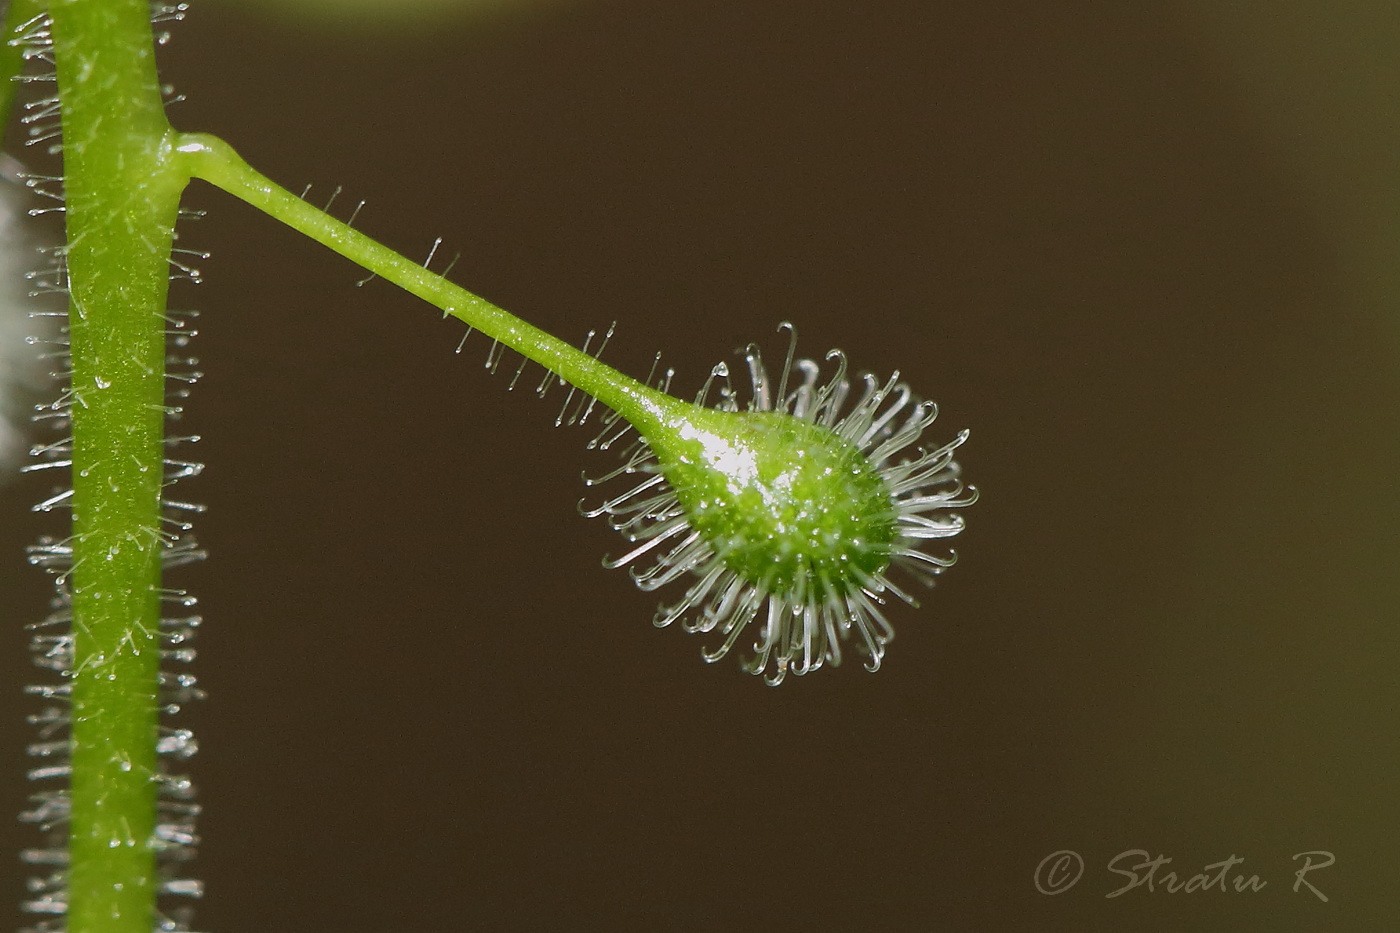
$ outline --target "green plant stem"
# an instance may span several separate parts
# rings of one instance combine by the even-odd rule
[[[192,176],[211,182],[537,362],[628,418],[643,433],[672,421],[683,406],[388,249],[264,178],[215,136],[173,133],[165,118],[155,70],[147,0],[52,0],[49,4],[63,126],[72,385],[64,400],[73,418],[73,556],[68,581],[72,599],[74,637],[67,927],[68,933],[149,933],[154,921],[157,776],[156,758],[162,532],[160,527],[165,407],[165,307],[173,233],[181,192]]]
[[[226,142],[207,134],[180,134],[174,148],[184,159],[187,172],[228,192],[344,256],[522,354],[626,416],[642,433],[668,420],[682,404],[642,384],[393,251],[287,191],[249,166]]]
[[[72,383],[65,401],[71,406],[73,438],[73,564],[69,580],[73,605],[72,760],[67,929],[70,933],[149,933],[153,926],[156,881],[154,871],[161,538],[160,522],[165,409],[164,316],[173,230],[185,177],[174,167],[155,67],[148,0],[49,0],[63,126]]]

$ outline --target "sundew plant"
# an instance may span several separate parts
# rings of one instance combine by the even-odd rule
[[[879,669],[894,632],[883,607],[892,598],[914,604],[913,590],[951,566],[955,557],[941,540],[957,535],[976,492],[963,484],[953,455],[968,435],[925,441],[938,410],[894,375],[857,374],[837,349],[818,362],[797,356],[795,328],[787,324],[767,361],[756,343],[713,369],[697,395],[673,396],[669,369],[634,380],[601,361],[612,327],[574,348],[446,280],[425,263],[407,259],[263,176],[218,137],[171,128],[153,50],[187,6],[132,0],[12,0],[6,12],[5,87],[34,92],[22,101],[31,142],[61,158],[61,168],[23,176],[65,219],[66,239],[31,276],[34,292],[62,294],[67,311],[38,312],[35,344],[66,383],[55,400],[40,409],[30,471],[57,478],[38,509],[71,519],[33,546],[30,561],[51,573],[57,587],[51,616],[33,623],[35,659],[50,675],[29,689],[36,697],[32,807],[22,817],[47,835],[22,855],[33,871],[25,906],[37,930],[82,933],[190,929],[188,901],[202,892],[190,869],[198,807],[178,763],[195,752],[194,737],[171,717],[201,693],[187,667],[199,618],[172,570],[204,556],[189,531],[199,508],[172,488],[201,471],[186,437],[173,424],[198,373],[187,351],[191,314],[167,302],[171,278],[198,278],[196,255],[175,245],[183,191],[194,179],[220,188],[437,307],[485,340],[488,369],[498,370],[505,349],[528,361],[547,370],[536,391],[561,399],[554,424],[595,425],[588,446],[621,455],[615,468],[593,481],[582,512],[609,521],[626,542],[605,565],[627,568],[641,589],[664,591],[654,623],[704,634],[706,661],[736,655],[742,668],[772,685],[856,658],[870,672]]]

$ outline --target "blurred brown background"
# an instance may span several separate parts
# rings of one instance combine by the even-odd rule
[[[190,193],[210,218],[182,228],[182,244],[213,251],[203,288],[179,287],[174,301],[202,307],[199,384],[186,418],[208,470],[182,490],[210,507],[197,530],[212,559],[172,580],[199,595],[207,619],[197,671],[211,698],[189,717],[203,746],[192,767],[205,803],[198,928],[217,931],[551,930],[1368,931],[1395,927],[1397,729],[1399,389],[1394,13],[1288,5],[979,4],[577,0],[516,14],[329,29],[309,14],[279,19],[233,3],[199,3],[162,54],[177,127],[220,133],[270,176],[347,212],[366,198],[357,226],[416,257],[441,235],[456,280],[567,339],[618,320],[608,359],[640,375],[661,347],[690,393],[715,360],[793,320],[809,354],[839,346],[876,373],[897,368],[943,407],[936,437],[970,426],[965,472],[982,489],[953,570],[919,610],[901,609],[887,667],[872,677],[853,665],[768,689],[731,663],[703,664],[700,638],[650,627],[655,600],[598,563],[622,544],[605,526],[576,516],[580,471],[605,472],[613,459],[583,450],[591,432],[551,428],[556,408],[485,374],[480,336],[454,356],[462,328],[309,242],[206,186]],[[0,488],[3,601],[10,621],[3,663],[4,808],[23,803],[24,623],[42,616],[47,583],[22,564],[21,547],[54,523],[23,511],[49,488],[34,478]],[[1269,884],[1257,894],[1127,892],[1107,861],[1132,848],[1170,857],[1183,877],[1233,855]],[[1033,883],[1038,862],[1067,848],[1088,865],[1074,889],[1048,898]],[[1309,877],[1330,901],[1293,889],[1294,853],[1331,850],[1337,865]],[[0,849],[30,844],[29,830],[0,822]]]

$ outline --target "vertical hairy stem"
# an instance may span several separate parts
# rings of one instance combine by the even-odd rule
[[[183,179],[169,167],[169,137],[155,69],[149,0],[49,0],[55,59],[62,106],[72,380],[70,394],[73,434],[73,565],[69,580],[73,604],[72,762],[67,929],[71,933],[149,933],[153,926],[155,887],[153,831],[155,826],[159,606],[165,381],[164,314],[173,231]]]

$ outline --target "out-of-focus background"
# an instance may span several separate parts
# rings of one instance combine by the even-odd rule
[[[205,805],[198,928],[216,931],[551,930],[1374,931],[1400,921],[1395,899],[1400,476],[1400,190],[1395,141],[1400,14],[1369,3],[982,4],[577,0],[450,9],[446,0],[374,20],[326,16],[327,1],[259,3],[198,2],[161,54],[177,127],[220,133],[269,175],[347,214],[363,198],[358,227],[415,257],[441,236],[456,280],[565,338],[618,321],[608,359],[640,376],[659,347],[691,392],[716,360],[790,319],[812,355],[835,345],[878,374],[897,368],[943,407],[936,438],[970,426],[965,472],[982,489],[954,569],[919,610],[901,609],[886,669],[828,671],[769,690],[728,662],[702,663],[702,639],[649,625],[655,601],[598,562],[623,546],[604,525],[578,518],[579,471],[606,472],[613,460],[583,449],[590,432],[552,428],[556,408],[483,373],[487,344],[418,303],[260,215],[205,186],[190,196],[210,217],[182,228],[182,244],[212,251],[202,288],[177,287],[175,302],[200,306],[201,381],[187,409],[207,471],[181,491],[210,507],[197,529],[212,558],[171,581],[199,595],[206,618],[197,670],[211,697],[189,716],[203,747],[192,766]],[[8,624],[0,665],[1,813],[22,808],[26,622],[43,616],[48,583],[23,564],[22,547],[56,522],[25,510],[50,488],[34,477],[0,487],[0,590]],[[1262,891],[1160,889],[1234,856],[1229,878],[1259,876]],[[1121,867],[1162,855],[1157,887],[1111,896]],[[1037,890],[1063,881],[1042,860],[1063,849],[1084,860],[1079,883],[1053,896]],[[1296,854],[1319,849],[1337,860],[1295,889]],[[0,824],[0,849],[32,843],[28,828]],[[12,860],[3,897],[20,900],[22,870]]]

